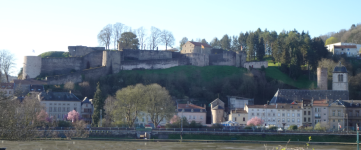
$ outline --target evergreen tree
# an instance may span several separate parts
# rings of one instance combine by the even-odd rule
[[[94,95],[93,99],[92,103],[93,101],[94,111],[92,117],[92,126],[98,127],[98,123],[100,119],[100,110],[102,110],[102,116],[104,119],[105,110],[104,112],[105,99],[104,95],[101,90],[100,87],[99,81],[97,84],[96,91]]]
[[[284,49],[282,52],[281,63],[286,65],[290,64],[290,50],[288,49]]]
[[[208,44],[208,43],[204,38],[203,40],[202,38],[201,43]]]
[[[289,72],[290,70],[290,74],[289,76],[294,79],[297,79],[299,76],[301,72],[300,62],[299,61],[297,53],[298,53],[297,50],[294,49],[293,52],[292,59],[291,57],[290,67]]]
[[[248,60],[251,60],[255,52],[254,51],[254,39],[253,41],[254,37],[254,33],[250,33],[250,35],[248,36],[246,41],[247,45],[247,54]]]
[[[257,58],[259,61],[263,60],[265,53],[265,47],[263,37],[261,37],[260,41],[257,47]]]
[[[221,48],[225,50],[230,50],[230,48],[231,44],[229,43],[231,43],[230,40],[229,36],[226,34],[225,34],[221,40],[220,43],[221,41]]]

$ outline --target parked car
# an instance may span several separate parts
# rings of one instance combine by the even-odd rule
[[[282,128],[278,128],[277,131],[283,131],[283,129]]]

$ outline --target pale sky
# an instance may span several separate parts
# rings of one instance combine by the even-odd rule
[[[225,34],[238,36],[240,32],[253,31],[258,28],[278,31],[287,30],[309,31],[312,37],[342,29],[349,29],[352,24],[361,23],[360,14],[361,0],[347,1],[340,1],[302,0],[296,1],[286,0],[282,1],[270,0],[259,1],[253,0],[184,0],[180,1],[160,0],[104,0],[100,1],[88,0],[55,1],[25,0],[0,0],[0,50],[6,49],[14,53],[17,59],[15,68],[12,75],[17,75],[23,63],[23,57],[27,55],[38,55],[47,51],[67,51],[67,47],[76,45],[91,46],[98,46],[97,35],[104,26],[118,22],[122,23],[134,29],[144,26],[149,32],[151,26],[171,31],[176,39],[174,47],[179,47],[179,41],[184,37],[190,39],[204,38],[209,42],[215,37],[221,38]]]

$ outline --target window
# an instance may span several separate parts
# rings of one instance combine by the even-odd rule
[[[280,116],[280,113],[278,113],[278,116]]]
[[[311,111],[308,111],[308,115],[311,115],[310,112]]]
[[[71,111],[70,110],[70,107],[67,107],[67,112]],[[85,110],[86,110],[86,109],[85,108]]]
[[[297,119],[298,124],[300,121],[300,119]]]
[[[295,122],[295,119],[292,119],[292,122]]]
[[[280,119],[278,119],[278,122],[280,122]]]
[[[191,117],[193,116],[189,115],[189,119],[193,118]]]
[[[243,117],[243,121],[245,121],[245,117]]]
[[[304,111],[304,115],[306,115],[306,111]]]
[[[240,114],[237,115],[240,116]]]
[[[52,103],[48,104],[51,105],[52,105]]]
[[[77,108],[75,106],[74,110],[77,111]]]
[[[234,117],[234,121],[237,121],[237,119],[238,118]]]
[[[283,117],[282,122],[285,122],[285,119]]]
[[[335,122],[335,119],[333,119],[333,122]]]
[[[254,116],[254,113],[250,114],[253,116]]]
[[[340,118],[338,121],[339,122],[341,122]]]
[[[257,116],[259,116],[259,113],[257,113]]]
[[[55,110],[57,110],[55,106],[54,108],[54,112],[58,112]]]
[[[268,116],[271,116],[270,112],[269,114],[268,112]]]
[[[326,113],[323,114],[326,115]]]
[[[308,122],[311,122],[311,118],[308,118]]]
[[[300,113],[297,113],[297,117],[300,117]]]
[[[52,107],[50,107],[49,110],[49,112],[52,112]]]
[[[326,109],[326,107],[323,108]]]
[[[290,119],[287,119],[287,122],[290,122]]]
[[[296,116],[294,115],[296,114],[292,113],[292,117]]]
[[[338,116],[341,116],[341,111],[338,111]]]
[[[61,107],[58,107],[58,112],[61,112]]]
[[[339,74],[338,76],[338,80],[339,82],[343,82],[343,74]]]
[[[285,113],[282,113],[283,118],[285,115]]]
[[[196,116],[193,116],[193,119],[196,119]]]
[[[203,116],[200,116],[200,120],[203,120]]]
[[[307,121],[305,116],[304,118],[304,122],[306,122]]]
[[[273,113],[273,116],[275,116],[275,113]]]
[[[291,116],[289,115],[291,114],[287,113],[287,117]]]
[[[335,110],[332,111],[332,116],[335,116]]]

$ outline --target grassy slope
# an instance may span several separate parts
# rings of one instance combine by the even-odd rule
[[[302,75],[296,80],[291,79],[287,74],[285,74],[278,69],[278,66],[281,66],[281,63],[276,63],[275,65],[269,56],[267,59],[266,57],[266,61],[268,61],[268,67],[266,70],[266,76],[277,80],[289,85],[296,87],[300,89],[308,89],[317,87],[317,83],[314,81],[308,80],[308,77],[304,75]]]
[[[43,58],[50,57],[69,57],[69,53],[68,52],[54,51],[47,51],[49,52],[45,52],[39,55],[40,56]]]
[[[178,67],[167,68],[169,69],[147,70],[133,70],[121,71],[121,73],[128,73],[151,74],[161,74],[166,75],[175,72],[175,73],[179,73],[183,72],[184,73],[188,76],[190,76],[192,72],[199,72],[203,80],[208,81],[221,77],[225,77],[236,74],[242,74],[247,72],[248,71],[244,68],[239,68],[232,66],[207,66],[203,67],[191,66],[176,66]],[[269,62],[270,67],[266,68],[266,76],[271,78],[276,79],[286,84],[296,87],[300,89],[309,89],[312,85],[316,87],[316,83],[313,81],[308,80],[307,76],[301,76],[298,80],[294,80],[292,79],[287,75],[282,72],[275,66],[271,66]]]
[[[176,66],[178,67],[174,67],[166,69],[148,70],[131,70],[121,71],[121,73],[130,73],[149,74],[161,74],[166,75],[172,73],[180,73],[182,72],[188,76],[192,75],[193,72],[199,72],[203,80],[207,81],[218,78],[219,77],[225,77],[236,74],[242,74],[247,72],[248,71],[244,68],[239,68],[232,66],[207,66],[203,67],[191,66]]]

